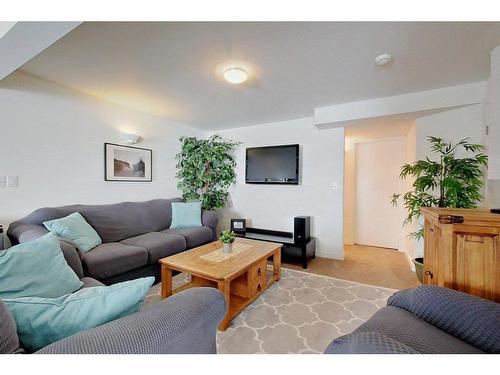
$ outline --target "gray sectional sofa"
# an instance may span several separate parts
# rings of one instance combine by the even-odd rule
[[[98,233],[104,243],[85,253],[79,252],[73,243],[61,240],[61,247],[68,263],[85,283],[93,283],[94,279],[107,285],[140,277],[153,276],[159,281],[160,275],[159,259],[214,241],[216,237],[217,215],[210,211],[202,211],[202,227],[175,229],[170,229],[172,214],[171,202],[183,202],[181,198],[159,199],[142,202],[128,202],[104,205],[77,205],[41,208],[36,210],[24,218],[12,223],[7,233],[13,245],[35,239],[48,233],[42,222],[64,217],[78,211]]]
[[[324,351],[328,354],[461,354],[500,353],[500,304],[444,287],[426,285],[413,289],[409,289],[398,292],[389,298],[387,306],[381,309],[371,318],[351,333],[336,339]]]
[[[226,312],[226,304],[223,294],[215,288],[193,288],[176,294],[157,304],[143,310],[97,327],[80,332],[51,344],[39,350],[34,354],[216,354],[216,334],[219,324]],[[15,321],[3,301],[0,299],[0,354],[6,354],[25,353],[17,335]]]
[[[177,199],[160,199],[143,202],[128,202],[106,205],[76,205],[61,207],[41,208],[22,219],[11,224],[7,234],[14,245],[36,239],[48,232],[43,225],[44,221],[60,218],[79,211],[103,239],[103,244],[85,253],[80,252],[72,243],[60,239],[61,248],[66,261],[84,283],[83,288],[103,285],[146,276],[154,276],[159,279],[159,259],[214,240],[216,236],[217,217],[213,212],[202,211],[202,228],[169,229],[172,215],[171,203],[183,201]],[[55,354],[70,353],[81,354],[97,354],[216,353],[216,330],[225,314],[227,307],[222,293],[215,288],[194,288],[174,295],[153,306],[139,312],[68,337],[43,348],[37,354]],[[17,336],[15,323],[4,303],[0,299],[0,354],[23,352]]]

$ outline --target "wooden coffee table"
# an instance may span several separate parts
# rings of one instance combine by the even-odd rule
[[[237,238],[233,244],[233,250],[231,254],[223,254],[222,244],[218,241],[198,247],[160,260],[161,268],[161,295],[162,299],[166,298],[175,293],[188,288],[207,286],[217,288],[223,292],[228,306],[228,311],[218,328],[223,331],[227,329],[231,320],[275,281],[280,280],[281,258],[281,244],[260,241],[256,240]],[[191,282],[172,291],[172,271],[180,271],[191,275]],[[272,271],[267,268],[268,259],[272,260],[273,266]]]

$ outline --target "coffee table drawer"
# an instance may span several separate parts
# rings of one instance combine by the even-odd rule
[[[267,282],[266,274],[264,273],[262,276],[256,279],[252,279],[251,282],[251,295],[253,296],[259,294],[266,288]]]
[[[267,259],[264,259],[250,269],[250,280],[254,280],[266,275],[267,265]]]

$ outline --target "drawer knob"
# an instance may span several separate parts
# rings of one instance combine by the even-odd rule
[[[433,277],[433,273],[430,271],[425,271],[425,272],[424,274],[430,277],[431,280]]]

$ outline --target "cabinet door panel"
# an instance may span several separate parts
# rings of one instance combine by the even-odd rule
[[[456,268],[455,289],[485,298],[496,299],[495,292],[498,286],[498,281],[499,277],[498,272],[499,261],[497,245],[499,236],[458,233],[455,235],[456,245]]]
[[[440,260],[439,261],[440,242],[439,240],[441,231],[439,227],[427,222],[425,226],[424,240],[425,242],[424,269],[424,284],[438,285],[439,264]]]

